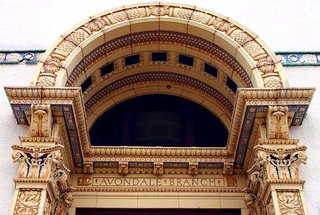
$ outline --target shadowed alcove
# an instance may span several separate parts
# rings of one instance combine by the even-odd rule
[[[91,146],[156,146],[179,147],[225,147],[227,142],[228,132],[218,118],[206,109],[199,105],[193,102],[176,96],[162,95],[148,95],[136,97],[125,101],[113,107],[107,111],[95,122],[90,131]]]

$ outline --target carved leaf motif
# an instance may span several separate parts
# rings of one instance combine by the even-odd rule
[[[156,16],[164,16],[169,15],[169,6],[151,6],[149,7],[150,13],[151,15]]]
[[[272,60],[271,57],[267,56],[269,57],[262,58],[258,60],[257,65],[257,66],[262,73],[264,74],[268,73],[275,72],[274,69],[275,71],[275,64]]]
[[[254,39],[246,33],[244,32],[240,29],[237,29],[235,30],[230,34],[231,38],[232,38],[238,43],[241,45],[242,45]]]
[[[279,79],[278,75],[273,75],[275,76],[271,76],[263,78],[264,86],[267,88],[282,88],[282,84],[280,78]]]
[[[286,215],[303,215],[304,213],[303,207],[302,205],[300,196],[298,192],[278,192],[279,206],[281,214]]]
[[[67,40],[72,42],[78,45],[79,44],[83,41],[88,37],[89,37],[89,33],[86,32],[86,31],[82,29],[79,29],[69,35],[66,39]]]
[[[258,56],[264,54],[265,52],[261,46],[255,41],[251,41],[244,45],[244,49],[248,52],[250,56],[254,59]]]
[[[61,153],[59,150],[48,153],[42,153],[35,149],[34,152],[25,152],[21,150],[15,149],[14,148],[12,155],[13,161],[19,163],[18,176],[18,177],[23,178],[43,178],[48,179],[52,174],[52,170],[55,169],[57,164],[61,158]]]
[[[93,20],[86,24],[85,23],[85,27],[91,31],[91,33],[97,31],[101,30],[106,25],[105,21],[101,18],[97,18]]]
[[[125,11],[120,11],[118,12],[112,13],[112,14],[107,16],[108,18],[113,24],[128,20],[128,17]]]
[[[195,11],[192,15],[191,20],[197,22],[204,23],[202,24],[207,24],[212,17],[211,15],[201,12]]]
[[[65,40],[61,42],[55,51],[55,53],[64,56],[62,57],[66,57],[75,49],[76,45],[69,41]]]
[[[219,17],[216,17],[212,22],[212,24],[216,29],[225,33],[227,33],[233,26],[232,24]]]
[[[38,214],[38,211],[40,203],[41,191],[39,190],[20,190],[19,192],[17,201],[14,214],[23,214],[34,215]]]
[[[41,72],[45,73],[49,73],[54,74],[61,68],[61,64],[62,65],[60,60],[59,59],[50,57],[51,58],[48,58],[45,62],[43,68],[45,69]]]
[[[189,20],[193,12],[192,10],[188,9],[175,8],[174,11],[174,16],[182,19],[186,19]]]
[[[145,8],[132,8],[134,9],[130,9],[126,10],[127,13],[129,17],[129,19],[136,19],[146,17],[147,15]]]

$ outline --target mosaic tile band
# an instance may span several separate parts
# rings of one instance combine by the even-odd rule
[[[320,66],[320,52],[311,51],[301,52],[294,51],[290,52],[275,52],[281,62],[283,66]],[[10,51],[6,50],[0,50],[0,65],[4,65],[13,64],[13,65],[20,64],[30,64],[32,65],[37,63],[45,51],[46,50],[14,50]]]

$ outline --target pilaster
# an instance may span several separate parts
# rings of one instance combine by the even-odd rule
[[[65,165],[63,154],[64,150],[60,136],[60,128],[58,124],[54,123],[51,111],[51,107],[48,105],[31,105],[31,117],[30,122],[29,135],[25,137],[20,137],[21,144],[12,146],[13,151],[12,154],[13,161],[18,164],[18,176],[14,179],[15,185],[15,192],[10,214],[66,214],[68,209],[71,205],[72,201],[72,188],[70,182],[70,171]]]
[[[268,106],[268,110],[264,120],[260,120],[259,136],[254,147],[255,160],[252,166],[248,171],[248,184],[245,190],[246,194],[245,202],[250,210],[250,214],[254,214],[283,215],[287,214],[294,215],[300,215],[307,214],[303,196],[303,187],[304,181],[300,179],[300,175],[299,168],[301,164],[305,164],[307,159],[306,150],[306,146],[298,146],[299,140],[290,138],[289,125],[291,120],[288,111],[288,106],[283,105],[279,106]]]

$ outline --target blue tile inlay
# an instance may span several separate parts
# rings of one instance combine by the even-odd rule
[[[283,66],[320,66],[320,51],[305,51],[301,52],[297,51],[292,51],[290,52],[275,52],[281,62]],[[41,56],[46,50],[11,50],[13,51],[7,50],[0,50],[0,64],[18,64],[22,63],[27,64],[36,64]]]

